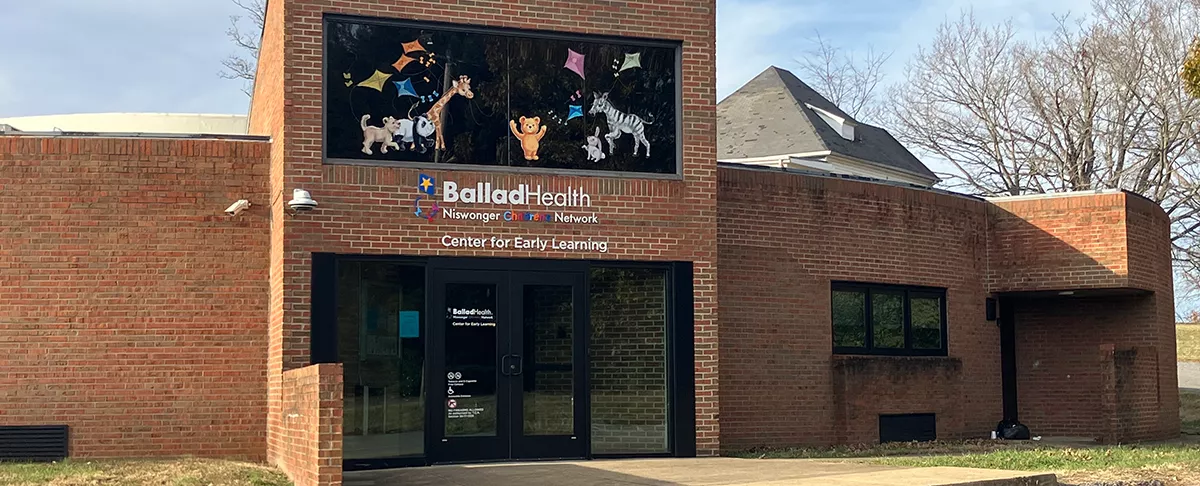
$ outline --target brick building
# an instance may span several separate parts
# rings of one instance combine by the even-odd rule
[[[987,201],[900,183],[716,162],[714,2],[404,2],[272,0],[268,11],[247,137],[11,133],[0,137],[0,343],[0,426],[67,425],[72,457],[186,455],[243,457],[276,463],[299,484],[338,484],[343,468],[395,467],[454,461],[709,455],[752,447],[816,445],[902,439],[987,437],[1000,420],[1018,418],[1037,433],[1123,442],[1178,434],[1172,287],[1167,217],[1155,204],[1121,191]],[[221,210],[241,198],[252,206],[234,217]]]

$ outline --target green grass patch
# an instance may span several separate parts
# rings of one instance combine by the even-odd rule
[[[1200,435],[1200,392],[1184,391],[1180,390],[1180,409],[1181,433],[1188,435]]]
[[[286,486],[293,485],[283,474],[272,468],[263,465],[233,461],[185,458],[172,460],[73,460],[51,463],[0,463],[0,485],[91,486],[95,485],[114,486]]]

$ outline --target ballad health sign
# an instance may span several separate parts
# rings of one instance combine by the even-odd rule
[[[516,223],[527,222],[564,225],[579,225],[600,224],[596,214],[569,210],[577,208],[585,210],[591,206],[591,196],[581,189],[570,186],[563,192],[545,191],[541,185],[519,184],[515,188],[497,187],[489,182],[463,187],[454,181],[444,179],[439,201],[436,178],[420,173],[418,181],[419,194],[414,201],[414,214],[431,222],[438,218],[489,223],[497,222]],[[591,238],[581,239],[560,239],[556,237],[538,237],[457,236],[446,234],[439,240],[446,248],[481,248],[506,250],[590,252],[608,253],[607,241],[597,241]],[[545,206],[547,211],[517,211],[509,209],[466,209],[456,206],[477,204],[488,205]],[[457,207],[443,207],[451,202]]]

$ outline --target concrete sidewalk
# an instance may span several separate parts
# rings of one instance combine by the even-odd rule
[[[909,468],[804,459],[695,458],[691,459],[654,459],[454,465],[345,473],[343,485],[348,486],[380,486],[398,484],[409,486],[554,486],[569,485],[592,486],[608,485],[755,486],[813,485],[832,486],[939,486],[960,485],[989,486],[1054,486],[1058,484],[1054,474],[949,467]]]

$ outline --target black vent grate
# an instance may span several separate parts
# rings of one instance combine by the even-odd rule
[[[930,441],[936,440],[936,418],[934,413],[921,414],[879,415],[879,431],[881,443],[892,442]]]
[[[68,455],[68,427],[64,425],[55,426],[0,426],[0,461],[51,461],[65,459]]]

